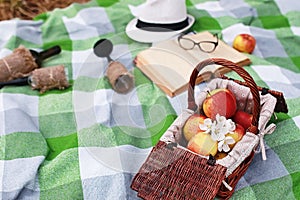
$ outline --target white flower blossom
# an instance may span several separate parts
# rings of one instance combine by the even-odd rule
[[[209,118],[204,119],[203,124],[199,124],[199,128],[207,133],[209,133],[214,141],[218,141],[218,147],[219,151],[223,151],[226,152],[230,151],[229,144],[233,144],[235,143],[234,139],[230,136],[226,136],[226,134],[231,133],[236,129],[236,126],[234,122],[230,119],[225,119],[227,118],[218,114],[216,116],[216,120],[213,121]]]
[[[223,125],[216,122],[218,121],[214,121],[212,125],[211,134],[212,139],[216,141],[220,141],[224,140],[226,133],[227,135],[227,130],[222,126]]]
[[[220,129],[224,129],[222,130],[229,132],[233,132],[236,128],[235,124],[231,119],[227,119],[223,116],[220,116],[218,113],[216,116],[216,120]]]
[[[210,118],[206,118],[205,120],[204,118],[203,124],[201,124],[200,123],[199,128],[207,133],[209,133],[211,131],[212,123],[213,123],[211,119]]]
[[[220,116],[218,113],[216,116],[216,120],[218,124],[222,124],[222,125],[226,123],[226,119],[225,116]]]
[[[225,125],[229,133],[233,133],[236,128],[236,126],[234,122],[230,119],[229,118],[226,122],[226,125]]]
[[[230,147],[229,146],[230,144],[234,144],[235,142],[235,140],[230,136],[228,136],[224,138],[224,140],[218,142],[218,149],[221,153],[221,151],[227,152],[230,151]]]

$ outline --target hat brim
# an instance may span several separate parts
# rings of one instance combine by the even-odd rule
[[[126,29],[126,34],[132,39],[139,42],[146,43],[150,43],[157,42],[171,38],[176,35],[189,29],[193,24],[195,20],[195,19],[193,16],[189,15],[187,15],[188,19],[188,25],[185,27],[179,30],[173,31],[164,31],[166,32],[160,31],[159,32],[149,31],[143,30],[136,27],[137,21],[139,19],[135,18],[133,19],[127,24]]]

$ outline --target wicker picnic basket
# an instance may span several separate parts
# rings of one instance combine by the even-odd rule
[[[232,196],[235,187],[237,183],[247,170],[254,156],[256,148],[260,142],[267,124],[276,107],[277,111],[287,112],[287,108],[282,93],[258,87],[251,76],[241,67],[230,61],[224,59],[212,58],[200,62],[195,68],[190,77],[190,84],[188,90],[188,108],[180,114],[177,118],[156,144],[132,181],[131,188],[137,191],[137,195],[144,199],[166,199],[170,200],[189,199],[214,199],[216,196],[222,199],[228,199]],[[182,135],[182,128],[189,117],[194,113],[201,112],[202,104],[207,94],[207,90],[217,89],[215,88],[227,88],[231,90],[237,98],[237,109],[252,113],[253,116],[251,125],[242,139],[234,147],[225,158],[217,160],[212,156],[201,156],[185,148],[186,144]],[[215,77],[207,84],[207,88],[195,99],[194,94],[194,90],[196,79],[200,70],[206,66],[214,64],[218,64],[228,68],[236,72],[239,76],[243,78],[244,82],[227,79],[226,77],[221,78]],[[281,103],[278,107],[278,99]]]

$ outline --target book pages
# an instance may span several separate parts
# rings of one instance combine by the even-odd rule
[[[170,96],[178,94],[186,89],[192,72],[196,66],[198,64],[203,60],[210,58],[223,58],[241,65],[249,64],[250,62],[247,56],[237,51],[222,41],[219,40],[219,44],[213,53],[207,53],[202,51],[196,46],[190,50],[186,50],[180,47],[176,38],[158,43],[148,49],[142,51],[137,55],[136,62],[136,66],[164,91]],[[218,70],[218,73],[224,73],[228,71],[221,66],[215,65],[209,65],[202,69],[197,80],[198,83],[206,79],[208,75]],[[206,31],[193,35],[188,35],[184,37],[189,37],[197,42],[202,41],[216,41],[216,38],[210,33]]]

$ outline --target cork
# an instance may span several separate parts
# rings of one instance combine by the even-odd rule
[[[130,91],[131,91],[134,86],[134,78],[132,74],[128,72],[124,65],[119,62],[115,61],[113,61],[109,63],[106,74],[108,78],[110,83],[115,91],[119,93],[124,94]]]
[[[69,87],[69,83],[66,76],[65,69],[63,65],[57,65],[57,66],[35,69],[32,73],[31,79],[31,83],[32,89],[36,89],[40,90],[40,93],[43,93],[48,90],[56,88],[61,90],[66,88]]]
[[[37,63],[36,63],[34,58],[28,49],[21,45],[17,48],[9,55],[1,59],[0,60],[0,82],[6,82],[14,79],[21,78],[29,76],[32,71],[38,67]]]

